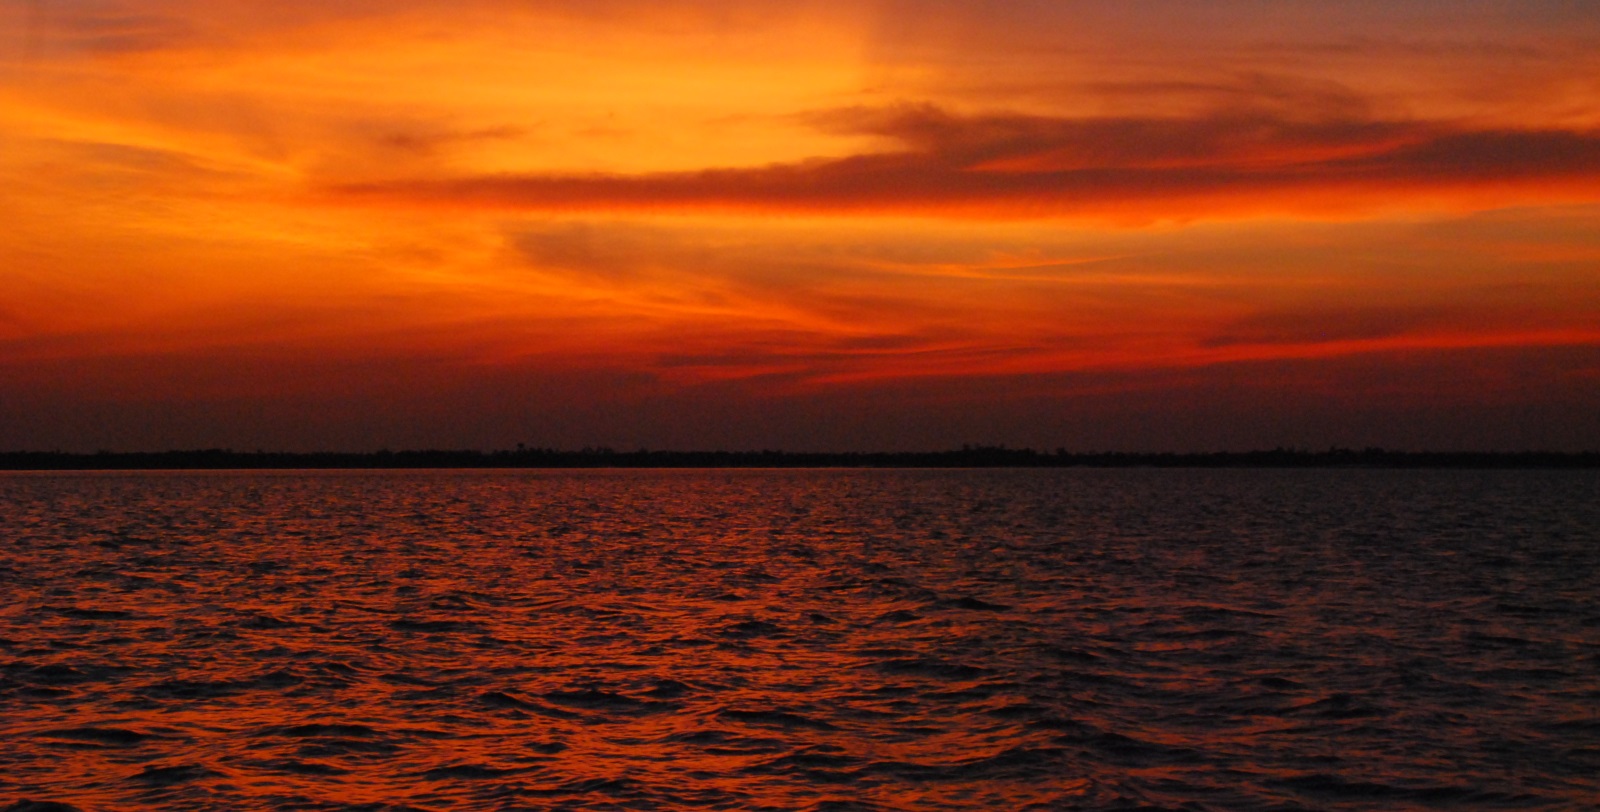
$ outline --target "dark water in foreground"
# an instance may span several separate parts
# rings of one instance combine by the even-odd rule
[[[0,807],[20,798],[68,802],[86,810],[191,809],[1587,809],[1600,805],[1600,483],[1595,471],[993,471],[335,472],[0,474]]]

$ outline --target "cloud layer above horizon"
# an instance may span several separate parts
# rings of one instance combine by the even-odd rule
[[[1600,448],[1600,15],[1575,2],[1111,2],[694,2],[257,2],[0,0],[0,448],[343,448],[542,445],[924,449],[972,443],[1175,450],[1333,444],[1447,448]]]

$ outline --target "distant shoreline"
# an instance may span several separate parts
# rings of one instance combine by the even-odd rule
[[[1600,469],[1600,452],[1407,452],[1378,449],[1331,449],[1323,451],[1292,449],[1240,452],[1180,453],[1067,452],[997,447],[967,447],[957,450],[926,452],[624,451],[603,448],[572,451],[538,448],[493,451],[457,450],[423,450],[360,452],[244,452],[222,449],[152,452],[0,452],[0,471],[167,470],[405,469],[664,468],[1151,468],[1427,468],[1488,469]]]

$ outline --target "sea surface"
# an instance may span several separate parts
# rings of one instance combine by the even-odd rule
[[[333,810],[1371,810],[1600,809],[1600,472],[1316,470],[606,470],[598,471],[131,472],[0,474],[0,808],[26,798],[80,809]]]

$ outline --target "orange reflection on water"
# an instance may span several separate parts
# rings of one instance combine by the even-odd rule
[[[1514,473],[1339,471],[598,471],[592,472],[331,472],[9,475],[0,479],[8,601],[0,606],[0,730],[12,743],[0,798],[54,799],[88,809],[620,808],[971,809],[1282,806],[1421,809],[1487,798],[1573,804],[1589,797],[1586,756],[1566,746],[1592,678],[1566,652],[1593,624],[1593,544],[1572,528],[1600,526],[1586,473],[1540,481]],[[1492,746],[1483,739],[1513,729],[1525,734]],[[1536,754],[1542,767],[1503,778]]]

